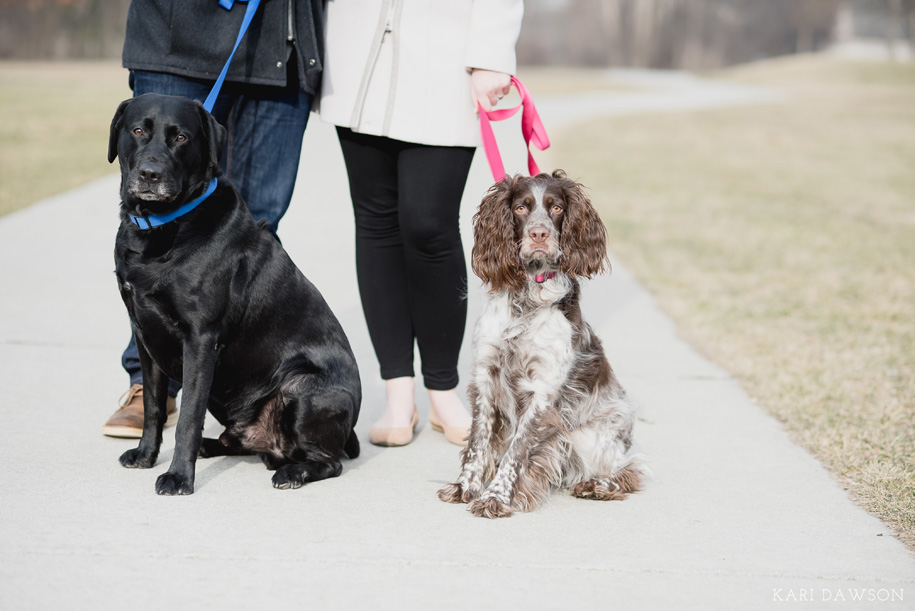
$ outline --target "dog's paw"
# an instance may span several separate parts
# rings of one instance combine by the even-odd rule
[[[596,500],[622,500],[627,496],[616,483],[609,479],[594,478],[578,483],[571,488],[571,495],[580,498]]]
[[[157,494],[170,496],[179,495],[189,495],[194,493],[194,485],[193,478],[189,478],[172,472],[166,472],[158,477],[156,484],[156,490]]]
[[[135,448],[125,452],[119,457],[119,461],[122,466],[128,468],[150,468],[155,465],[157,458],[157,453],[141,452],[139,448]]]
[[[463,490],[460,484],[454,483],[445,486],[438,491],[437,494],[440,500],[450,503],[458,503],[462,502]]]
[[[442,501],[452,503],[469,503],[479,496],[480,490],[476,488],[458,483],[453,483],[445,486],[438,491],[438,496]]]
[[[285,464],[276,469],[276,473],[272,476],[273,487],[279,489],[296,489],[302,487],[308,480],[308,472],[302,464]]]
[[[473,501],[469,506],[469,510],[476,516],[491,519],[507,517],[512,516],[514,512],[511,506],[494,497],[485,497]]]
[[[198,458],[209,458],[223,456],[227,454],[226,448],[219,440],[210,438],[202,438],[198,452]]]

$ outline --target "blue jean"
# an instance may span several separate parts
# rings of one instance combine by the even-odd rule
[[[227,129],[226,145],[220,156],[220,163],[225,174],[238,189],[255,219],[266,219],[274,234],[290,203],[296,179],[304,133],[313,97],[298,87],[294,63],[290,62],[289,83],[285,88],[225,82],[211,114]],[[130,84],[135,96],[151,93],[181,96],[204,101],[214,82],[188,78],[166,73],[131,71]],[[122,365],[130,376],[130,384],[142,384],[142,373],[135,338],[131,334],[131,340],[122,357]],[[174,397],[181,385],[170,380],[169,394]]]

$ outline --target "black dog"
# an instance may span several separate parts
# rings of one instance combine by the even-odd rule
[[[344,331],[317,289],[304,277],[266,226],[255,221],[233,185],[222,176],[217,160],[227,133],[198,102],[178,97],[148,94],[122,102],[110,124],[109,163],[118,157],[121,169],[121,222],[115,245],[116,275],[138,345],[144,381],[144,428],[139,446],[119,457],[124,467],[151,468],[156,462],[165,421],[168,377],[183,382],[183,400],[176,432],[176,448],[170,468],[156,481],[156,492],[167,495],[193,493],[196,457],[258,453],[274,473],[275,488],[297,488],[306,483],[340,475],[342,457],[355,458],[360,445],[353,429],[360,409],[361,387],[357,366]],[[218,440],[201,438],[207,409],[227,428]]]

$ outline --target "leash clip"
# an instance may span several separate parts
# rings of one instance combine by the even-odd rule
[[[147,230],[152,228],[152,224],[147,216],[136,216],[130,215],[135,224],[142,230]],[[146,224],[145,228],[140,222],[142,219]]]

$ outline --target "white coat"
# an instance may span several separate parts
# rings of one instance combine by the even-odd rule
[[[516,69],[515,45],[520,31],[523,9],[523,0],[328,0],[325,61],[319,107],[321,120],[359,132],[420,144],[454,146],[477,146],[480,140],[478,119],[470,87],[470,69],[478,68],[513,74]]]

